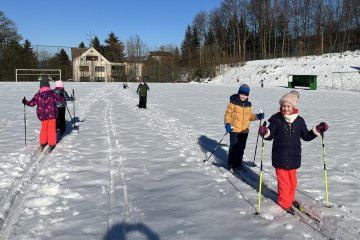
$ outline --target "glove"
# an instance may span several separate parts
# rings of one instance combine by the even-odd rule
[[[321,122],[320,124],[316,126],[316,131],[320,133],[324,133],[329,127],[325,122]]]
[[[27,102],[26,98],[25,97],[22,99],[22,103],[25,105]]]
[[[265,113],[258,113],[260,114],[256,114],[256,118],[257,120],[261,120],[265,118]]]
[[[227,133],[231,133],[232,132],[232,128],[230,124],[228,122],[227,124],[226,122],[225,127]]]
[[[260,126],[258,131],[259,135],[261,135],[263,138],[268,132],[268,128],[265,126]]]

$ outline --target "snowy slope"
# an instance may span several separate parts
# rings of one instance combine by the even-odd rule
[[[318,88],[323,88],[355,90],[360,91],[360,85],[359,83],[360,79],[359,70],[353,67],[360,68],[360,51],[356,51],[354,52],[350,52],[327,54],[320,56],[310,56],[287,58],[283,58],[264,60],[252,61],[246,62],[242,67],[237,67],[223,66],[221,69],[222,74],[211,80],[212,83],[236,83],[238,78],[240,82],[246,82],[253,86],[260,86],[260,81],[264,80],[264,86],[287,86],[287,82],[291,79],[291,75],[317,75]],[[342,76],[337,72],[343,72]]]
[[[258,122],[252,123],[245,153],[246,168],[242,175],[234,176],[225,169],[229,139],[226,135],[221,145],[207,163],[203,162],[224,135],[223,116],[230,95],[236,93],[239,85],[236,81],[237,77],[241,78],[241,69],[233,69],[232,80],[228,72],[211,81],[217,84],[149,84],[148,110],[137,109],[136,84],[130,84],[130,89],[124,90],[121,83],[64,83],[67,90],[75,89],[76,95],[76,115],[80,129],[72,129],[69,118],[66,135],[60,139],[58,147],[49,155],[30,156],[37,145],[40,125],[33,108],[26,108],[27,128],[27,146],[24,145],[24,110],[20,100],[25,96],[30,99],[38,88],[38,83],[0,83],[0,152],[0,239],[210,239],[350,239],[359,239],[360,229],[360,203],[358,182],[360,178],[358,116],[358,104],[360,97],[357,92],[322,89],[315,91],[300,89],[300,113],[305,119],[309,128],[325,120],[330,126],[325,139],[330,208],[326,208],[321,139],[317,138],[308,143],[303,143],[303,161],[298,173],[298,187],[297,196],[315,216],[321,219],[322,224],[304,223],[286,213],[276,205],[276,181],[271,163],[271,142],[265,142],[264,153],[264,182],[260,216],[255,214],[258,204],[257,189],[260,169],[251,165],[253,160]],[[259,88],[253,80],[250,96],[254,111],[264,110],[267,118],[278,110],[278,99],[290,90],[267,81],[266,88]],[[255,161],[260,162],[260,147]],[[68,103],[69,109],[72,114],[72,103]]]

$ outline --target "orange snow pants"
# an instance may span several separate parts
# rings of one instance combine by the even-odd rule
[[[41,121],[40,140],[40,144],[44,145],[47,144],[50,146],[55,146],[57,142],[56,127],[56,119],[51,119],[47,120],[43,120]]]
[[[284,169],[276,168],[275,170],[276,172],[278,184],[278,203],[283,209],[292,207],[293,200],[294,202],[297,183],[296,169]]]

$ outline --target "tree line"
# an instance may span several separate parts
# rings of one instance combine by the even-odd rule
[[[222,64],[236,64],[251,60],[256,60],[287,57],[298,57],[306,55],[317,55],[336,52],[353,51],[360,48],[360,6],[357,0],[223,0],[220,5],[209,12],[202,11],[196,14],[191,24],[184,29],[184,38],[180,47],[169,44],[160,46],[156,51],[150,51],[148,46],[136,35],[124,43],[111,31],[102,44],[97,36],[91,39],[90,44],[111,62],[144,62],[143,75],[146,80],[162,82],[199,79],[216,76],[216,67]],[[72,78],[72,63],[63,47],[54,54],[47,54],[43,52],[35,51],[27,39],[20,45],[21,36],[17,33],[15,24],[0,11],[0,80],[14,79],[15,68],[54,68],[62,70],[63,79]],[[78,46],[85,48],[85,44],[81,42]]]
[[[199,12],[194,18],[192,24],[187,27],[184,40],[181,47],[183,66],[193,73],[193,77],[208,77],[216,74],[215,67],[219,64],[236,63],[254,60],[289,57],[297,57],[307,55],[318,55],[326,53],[340,52],[359,49],[360,45],[360,6],[358,0],[223,0],[220,6],[209,12]]]

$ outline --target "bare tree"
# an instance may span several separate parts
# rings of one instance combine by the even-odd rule
[[[138,61],[148,53],[149,49],[145,42],[144,43],[138,35],[133,35],[135,36],[130,37],[126,45],[127,55],[129,59],[133,60]]]
[[[17,28],[14,22],[5,16],[5,15],[1,10],[0,12],[0,44],[3,44],[8,43],[13,40],[17,42],[21,40],[23,38],[17,32]]]

